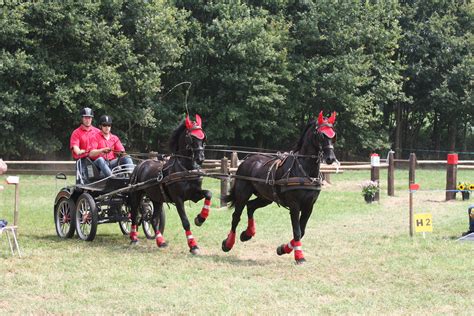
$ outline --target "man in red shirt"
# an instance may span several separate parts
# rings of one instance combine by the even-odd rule
[[[81,119],[81,125],[74,130],[70,138],[70,149],[72,152],[73,158],[76,160],[87,157],[89,152],[91,149],[90,144],[91,144],[90,140],[94,138],[96,133],[100,132],[100,130],[93,126],[92,127],[93,112],[90,108],[86,107],[80,111]]]
[[[91,149],[89,156],[106,177],[110,176],[112,173],[112,169],[119,165],[127,165],[132,168],[133,162],[131,158],[125,154],[125,150],[119,138],[115,135],[111,133],[112,118],[107,115],[102,115],[100,118],[100,133],[97,133],[91,143]],[[122,157],[117,157],[117,154]]]

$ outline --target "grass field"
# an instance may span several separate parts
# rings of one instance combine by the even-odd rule
[[[415,212],[432,212],[434,233],[428,233],[425,239],[418,233],[413,239],[408,236],[408,171],[396,172],[396,197],[387,197],[385,172],[381,172],[382,180],[381,202],[372,204],[365,204],[358,184],[369,177],[369,172],[348,172],[331,176],[334,184],[324,188],[309,223],[303,243],[307,264],[296,266],[292,255],[279,257],[275,251],[277,246],[293,238],[288,211],[273,204],[256,212],[257,235],[246,243],[237,241],[232,252],[221,252],[221,243],[230,229],[231,211],[218,208],[219,182],[207,179],[204,186],[214,191],[213,207],[209,218],[203,226],[191,228],[201,248],[201,256],[190,255],[179,219],[173,206],[167,212],[165,235],[170,247],[159,250],[153,241],[145,240],[142,231],[140,244],[132,248],[127,237],[121,235],[118,224],[100,225],[94,242],[84,242],[77,239],[61,240],[56,235],[53,222],[53,200],[62,183],[45,176],[21,176],[20,241],[23,258],[11,258],[3,236],[0,240],[0,313],[67,314],[262,314],[472,314],[474,306],[474,243],[455,241],[468,227],[467,209],[473,200],[444,202],[445,193],[440,191],[421,191],[415,194]],[[445,187],[445,171],[417,170],[416,178],[422,189],[441,190]],[[7,186],[0,194],[0,218],[13,219],[13,186]],[[474,171],[458,171],[458,180],[474,182]],[[193,219],[202,206],[186,203],[189,218]],[[247,219],[244,215],[238,232],[245,228]]]

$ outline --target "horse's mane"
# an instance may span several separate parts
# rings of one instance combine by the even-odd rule
[[[315,122],[315,120],[310,120],[305,127],[301,135],[299,140],[295,146],[293,148],[293,152],[295,152],[299,151],[304,143],[305,139],[304,135],[305,136],[307,132],[307,130],[313,126]]]
[[[180,135],[184,132],[185,128],[185,126],[184,119],[177,128],[173,131],[169,141],[169,147],[172,153],[173,152],[174,153],[178,151],[179,149],[179,139]]]

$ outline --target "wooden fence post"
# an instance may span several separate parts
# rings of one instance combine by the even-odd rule
[[[415,153],[411,153],[409,159],[409,184],[411,184],[415,183],[416,169],[416,155]]]
[[[233,168],[238,168],[238,156],[237,152],[232,152],[231,156],[230,167]],[[232,177],[230,179],[229,185],[232,187],[234,184],[235,179],[236,178]],[[234,172],[229,170],[229,173],[232,174]]]
[[[413,237],[413,212],[413,192],[410,184],[409,186],[409,233],[410,237]]]
[[[224,199],[225,197],[228,193],[228,178],[222,178],[221,181],[221,189],[220,206],[221,208],[225,206],[226,206],[225,200]],[[225,175],[227,175],[229,171],[228,168],[228,159],[225,157],[224,156],[221,160],[221,173]]]
[[[371,181],[373,181],[377,182],[377,186],[379,187],[380,172],[379,173],[380,167],[380,156],[377,154],[375,153],[371,155]],[[377,191],[376,195],[375,193],[374,201],[379,201],[379,192]]]
[[[453,190],[456,190],[457,173],[458,155],[456,154],[448,154],[447,159],[447,167],[446,188],[446,201],[451,200],[456,198],[456,192]]]
[[[388,155],[388,167],[387,186],[387,190],[388,196],[393,196],[395,195],[394,190],[394,172],[395,168],[394,159],[394,152],[391,150]]]
[[[232,152],[231,157],[231,168],[237,168],[238,166],[238,157],[237,152]]]
[[[409,187],[410,191],[409,196],[409,232],[411,237],[413,237],[413,217],[414,219],[413,210],[413,193],[411,189],[411,185],[415,183],[416,158],[416,154],[415,153],[411,153],[409,159]]]

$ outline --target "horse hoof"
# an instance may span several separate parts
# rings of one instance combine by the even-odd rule
[[[280,256],[284,254],[285,254],[284,249],[284,245],[281,245],[277,247],[277,254]]]
[[[247,235],[246,231],[242,231],[241,235],[240,236],[240,240],[243,242],[250,240],[253,237],[248,235]]]
[[[200,226],[204,223],[205,219],[204,219],[200,217],[202,216],[198,215],[196,216],[194,221],[195,225],[199,227]]]
[[[226,245],[226,243],[227,239],[225,239],[226,240],[223,240],[222,245],[222,249],[224,252],[228,252],[233,248],[228,248]]]
[[[296,261],[296,265],[301,265],[305,263],[306,261],[306,259],[304,258],[300,258],[302,259],[297,259]]]
[[[160,248],[166,248],[168,246],[167,242],[164,242],[160,244],[157,246]]]
[[[191,254],[195,255],[199,255],[200,251],[198,246],[193,246],[190,250]]]

